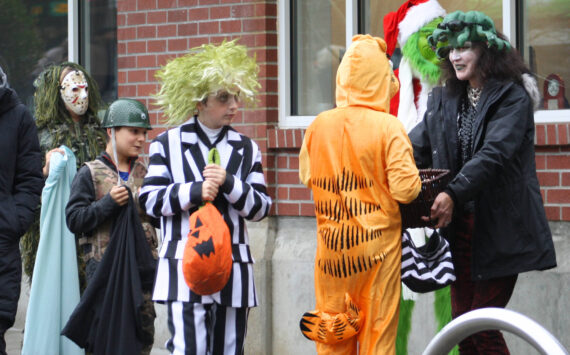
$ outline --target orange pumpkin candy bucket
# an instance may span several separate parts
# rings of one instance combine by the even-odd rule
[[[193,292],[200,295],[210,295],[219,291],[228,283],[232,269],[232,249],[229,229],[220,213],[214,205],[208,202],[189,216],[189,231],[182,259],[182,269],[185,281]]]
[[[206,203],[203,207],[191,214],[189,219],[190,227],[182,261],[182,270],[186,283],[193,292],[200,295],[209,295],[219,291],[227,284],[232,270],[232,250],[229,230],[221,215],[212,203]]]

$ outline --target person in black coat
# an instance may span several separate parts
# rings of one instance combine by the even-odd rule
[[[455,318],[471,310],[486,307],[505,307],[511,296],[519,273],[532,270],[543,270],[557,266],[551,233],[546,218],[535,167],[533,107],[537,107],[539,97],[536,85],[521,57],[510,45],[505,36],[497,32],[491,19],[481,12],[472,11],[467,13],[458,11],[446,16],[429,40],[434,47],[439,46],[438,54],[442,59],[443,74],[446,78],[444,87],[434,88],[428,99],[428,106],[424,120],[410,132],[416,163],[420,168],[449,169],[454,177],[444,191],[437,196],[431,208],[431,218],[444,236],[450,240],[457,280],[451,287],[452,316]],[[500,331],[485,331],[464,339],[459,345],[460,354],[509,354],[508,349]]]
[[[21,273],[21,259],[19,247],[19,240],[33,221],[34,211],[40,200],[40,195],[44,184],[42,174],[42,161],[36,127],[32,116],[28,109],[21,103],[15,91],[9,88],[5,74],[0,67],[0,150],[1,154],[0,163],[0,355],[6,355],[5,332],[14,324],[20,292]]]

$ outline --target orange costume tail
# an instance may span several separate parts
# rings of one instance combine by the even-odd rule
[[[327,344],[335,344],[355,336],[359,332],[364,321],[364,315],[360,313],[360,309],[352,300],[348,293],[345,293],[345,299],[347,311],[343,313],[332,314],[317,310],[305,313],[300,322],[300,327],[304,336],[311,340]]]

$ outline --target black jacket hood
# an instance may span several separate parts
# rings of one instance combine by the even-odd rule
[[[7,87],[3,87],[0,83],[0,117],[6,112],[10,110],[21,102],[12,88]]]

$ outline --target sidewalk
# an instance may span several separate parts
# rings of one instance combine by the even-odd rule
[[[6,350],[8,355],[19,355],[21,351],[21,347],[23,335],[23,329],[21,328],[12,327],[6,332],[5,337],[6,342],[7,346]]]
[[[6,332],[5,338],[7,345],[7,355],[21,355],[21,349],[23,337],[23,329],[21,328],[12,327]],[[166,355],[170,353],[163,348],[159,348],[155,346],[151,352],[151,355]]]
[[[29,298],[29,288],[27,281],[23,280],[21,286],[21,290],[16,319],[14,326],[7,331],[5,335],[7,355],[20,355],[23,341],[23,333],[26,315],[26,311]],[[155,343],[150,355],[166,355],[170,353],[164,348],[165,337],[169,336],[165,333],[165,329],[166,322],[164,317],[166,316],[164,306],[160,305],[154,305],[157,312],[157,319],[155,322]],[[161,326],[163,322],[165,326]]]

